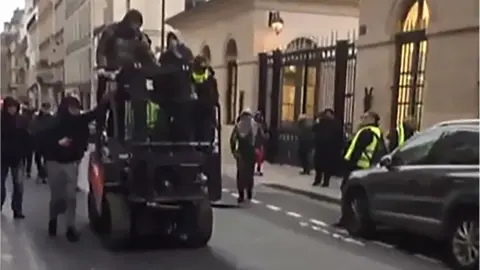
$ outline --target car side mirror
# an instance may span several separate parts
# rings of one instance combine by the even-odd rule
[[[394,167],[393,166],[392,157],[388,155],[387,156],[383,156],[380,160],[379,162],[380,166],[385,167],[390,170]]]

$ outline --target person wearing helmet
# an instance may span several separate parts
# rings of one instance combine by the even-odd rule
[[[216,79],[213,75],[205,57],[201,56],[196,56],[193,62],[192,75],[192,81],[197,99],[194,110],[195,124],[195,139],[199,141],[213,141],[214,137],[215,119],[215,107],[218,103],[219,96]]]
[[[146,69],[158,67],[154,54],[149,47],[151,41],[147,35],[140,30],[143,23],[143,15],[137,10],[131,8],[125,15],[121,21],[109,25],[105,27],[100,36],[96,53],[96,63],[100,73],[102,69],[114,70],[121,69],[121,73],[117,76],[116,80],[119,87],[115,98],[117,105],[117,115],[118,119],[125,119],[125,106],[124,101],[130,97],[125,90],[125,86],[138,82],[138,80],[146,80],[138,68]],[[106,78],[102,77],[98,78],[97,103],[101,100],[106,90],[107,82]],[[96,128],[100,130],[104,128],[106,111],[98,113]],[[124,121],[118,121],[119,138],[123,139],[125,130],[124,125]],[[107,132],[110,136],[113,132],[113,117],[108,118]]]
[[[255,141],[258,131],[258,127],[254,118],[254,115],[250,109],[244,109],[240,115],[230,137],[230,145],[232,153],[236,160],[237,172],[236,178],[238,194],[238,198],[237,200],[239,204],[244,202],[245,198],[245,191],[248,200],[251,201],[253,194],[254,177],[255,157]]]

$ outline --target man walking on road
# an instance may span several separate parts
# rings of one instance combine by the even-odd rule
[[[236,160],[237,170],[237,175],[238,203],[243,203],[245,198],[245,192],[246,190],[248,200],[251,200],[253,195],[255,158],[255,140],[257,133],[257,125],[253,114],[249,109],[245,109],[240,115],[236,125],[233,130],[230,139],[231,150]]]
[[[27,130],[21,127],[19,123],[19,111],[20,107],[19,102],[11,97],[8,97],[4,99],[1,111],[1,204],[2,208],[6,198],[6,182],[9,172],[13,183],[12,200],[11,205],[15,219],[22,219],[25,217],[22,210],[23,198],[23,179],[19,176],[19,172],[22,162],[22,160],[28,150],[25,146],[28,144],[29,136]]]

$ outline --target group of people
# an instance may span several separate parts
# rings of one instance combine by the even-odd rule
[[[27,180],[31,178],[32,160],[34,160],[37,167],[37,182],[46,184],[47,176],[44,157],[40,144],[35,139],[32,132],[38,124],[47,121],[51,116],[49,103],[43,103],[38,111],[26,102],[22,104],[17,100],[11,97],[6,97],[3,101],[1,111],[1,207],[3,208],[6,198],[6,181],[9,174],[13,182],[12,203],[12,208],[15,219],[23,219],[24,217],[22,206],[23,196],[23,174]]]

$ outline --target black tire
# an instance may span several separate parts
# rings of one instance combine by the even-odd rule
[[[345,228],[349,233],[351,235],[355,237],[362,237],[366,238],[371,237],[375,230],[375,226],[371,219],[369,213],[368,204],[368,200],[366,195],[364,191],[360,189],[354,189],[356,190],[347,191],[346,195],[344,210],[344,222]]]
[[[109,249],[119,251],[128,248],[130,237],[130,212],[124,200],[119,195],[106,193],[104,196],[102,204],[102,213],[101,217],[102,227],[102,241]]]
[[[96,208],[96,204],[94,195],[91,190],[88,193],[87,203],[88,205],[88,213],[89,223],[91,230],[95,233],[100,233],[101,231],[101,223],[100,216]]]
[[[479,219],[478,210],[473,211],[466,211],[465,213],[452,217],[448,231],[445,248],[447,262],[453,269],[458,270],[475,270],[479,268],[478,245]],[[471,230],[462,230],[465,231],[470,231],[472,237],[473,237],[472,242],[476,247],[476,256],[471,256],[474,258],[468,262],[462,260],[462,255],[466,255],[464,254],[465,249],[459,247],[456,240],[462,240],[461,234],[458,233],[463,229],[467,229],[471,228]]]
[[[189,248],[201,248],[206,246],[210,240],[212,236],[213,232],[213,211],[210,202],[207,197],[206,199],[194,202],[190,205],[188,205],[185,214],[190,216],[190,220],[191,224],[186,225],[189,229],[188,233],[188,237],[184,245]]]

